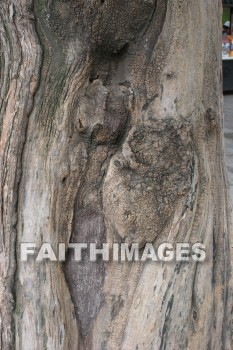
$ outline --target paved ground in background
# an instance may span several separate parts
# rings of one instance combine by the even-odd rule
[[[233,95],[225,95],[224,98],[224,125],[225,145],[225,149],[227,168],[228,172],[228,176],[230,187],[231,195],[233,200]]]

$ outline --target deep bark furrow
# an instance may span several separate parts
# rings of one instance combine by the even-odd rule
[[[1,157],[0,180],[1,191],[0,206],[0,250],[1,266],[0,283],[1,349],[12,349],[97,350],[166,349],[232,349],[232,234],[231,211],[226,190],[222,143],[222,111],[220,101],[220,51],[216,43],[220,40],[218,21],[220,10],[220,1],[151,0],[85,1],[10,0],[1,4],[0,42],[1,82],[0,153]],[[87,256],[81,264],[72,262],[70,258],[64,263],[37,262],[33,259],[26,263],[20,261],[20,242],[51,242],[55,248],[59,242],[95,242],[139,242],[141,250],[148,241],[156,246],[162,242],[203,242],[207,248],[207,261],[203,263],[166,264],[154,263],[89,263]]]

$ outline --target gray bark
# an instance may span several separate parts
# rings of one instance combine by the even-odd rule
[[[0,63],[1,69],[0,160],[1,209],[0,222],[0,349],[14,349],[121,349],[125,350],[138,349],[232,349],[232,234],[231,211],[227,189],[223,148],[221,83],[220,30],[221,2],[216,0],[131,0],[125,1],[65,0],[2,0],[0,11]],[[86,260],[77,266],[69,260],[65,263],[38,263],[34,260],[24,263],[19,260],[19,247],[21,242],[51,242],[55,247],[58,242],[84,242],[139,242],[142,248],[148,242],[203,242],[207,248],[207,259],[205,263],[133,264],[100,263],[93,265]]]

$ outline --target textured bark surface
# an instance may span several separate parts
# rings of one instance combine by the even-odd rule
[[[73,349],[124,349],[192,349],[233,349],[232,304],[232,235],[231,212],[226,186],[222,133],[220,30],[221,1],[215,0],[84,0],[2,0],[0,8],[0,109],[0,184],[1,188],[0,207],[0,348],[4,350],[13,349]],[[75,264],[69,259],[64,263],[19,262],[19,246],[20,242],[52,242],[54,248],[58,242],[139,242],[142,248],[148,242],[203,242],[207,248],[207,259],[205,263],[136,263],[130,264],[105,263],[90,264],[86,258],[82,264]]]

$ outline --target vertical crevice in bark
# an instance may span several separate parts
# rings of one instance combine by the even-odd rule
[[[14,0],[11,4],[3,4],[1,8],[1,94],[0,143],[1,163],[0,181],[1,269],[0,284],[2,349],[10,349],[13,343],[12,310],[14,303],[12,297],[15,267],[15,242],[34,242],[39,246],[42,241],[52,242],[55,248],[58,242],[128,242],[139,241],[141,249],[150,240],[156,245],[163,241],[202,241],[209,247],[209,259],[204,265],[196,264],[105,264],[99,262],[93,266],[87,259],[81,264],[72,263],[71,255],[65,264],[37,263],[32,259],[27,263],[20,262],[17,244],[16,304],[15,315],[17,349],[117,349],[184,348],[193,349],[230,347],[232,286],[227,280],[231,275],[231,260],[227,247],[232,245],[229,221],[229,208],[225,192],[224,166],[222,159],[221,110],[218,101],[220,93],[218,51],[213,39],[211,51],[207,33],[214,33],[213,38],[218,38],[216,26],[219,9],[217,2],[189,2],[182,0],[77,1],[39,0],[34,1],[35,28],[31,1]],[[208,21],[210,9],[214,20]]]
[[[28,1],[23,9],[20,2],[5,3],[1,5],[1,80],[1,136],[0,146],[1,160],[0,178],[1,188],[1,217],[0,221],[1,229],[1,268],[0,287],[1,309],[1,343],[0,347],[3,349],[12,349],[14,345],[14,332],[13,311],[15,304],[15,298],[16,292],[14,283],[14,279],[16,268],[16,260],[15,249],[17,230],[18,189],[22,172],[22,154],[25,142],[28,119],[30,113],[33,107],[33,97],[37,89],[39,77],[40,59],[40,50],[35,31],[33,14],[30,10],[32,4]],[[27,51],[28,47],[30,44],[32,48],[30,52]],[[23,39],[28,36],[28,43]]]

